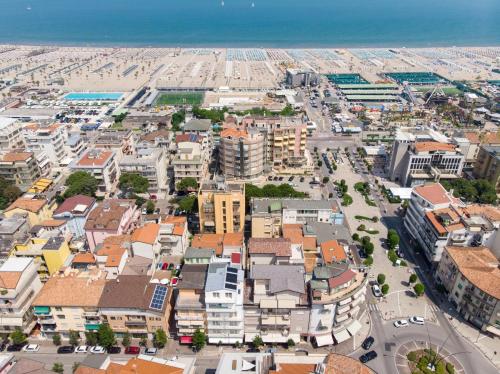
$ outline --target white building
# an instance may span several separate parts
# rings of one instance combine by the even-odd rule
[[[0,150],[5,150],[18,148],[22,148],[24,145],[22,134],[22,127],[19,121],[14,118],[0,117]]]
[[[23,130],[23,133],[27,149],[37,154],[44,151],[53,166],[59,166],[59,164],[67,155],[66,149],[64,145],[67,138],[67,132],[65,126],[61,124],[55,123],[47,126],[35,123],[25,126]]]
[[[190,142],[180,142],[178,145],[178,149],[173,161],[175,181],[176,184],[183,179],[190,177],[195,178],[199,185],[205,177],[208,169],[208,152],[202,151],[200,143]]]
[[[119,164],[120,173],[136,173],[147,179],[149,183],[148,192],[151,194],[165,193],[168,189],[167,180],[167,161],[164,150],[160,148],[147,148],[138,150],[135,155],[127,155],[122,158]]]
[[[19,328],[25,333],[30,333],[35,324],[35,321],[31,307],[32,302],[35,298],[42,287],[42,285],[37,271],[38,267],[32,258],[18,257],[10,257],[4,262],[0,268],[0,301],[0,333],[5,334],[9,334],[17,328]]]
[[[217,344],[221,342],[224,344],[234,344],[237,342],[242,343],[244,338],[244,314],[243,307],[244,291],[243,287],[244,277],[244,272],[239,267],[233,266],[223,262],[212,262],[209,266],[207,276],[205,290],[205,299],[207,319],[207,330],[208,342],[212,344]]]

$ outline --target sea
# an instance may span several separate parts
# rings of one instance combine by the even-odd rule
[[[264,47],[268,48],[373,47],[489,46],[500,46],[500,0],[0,0],[0,44],[52,44],[57,45],[191,47]]]

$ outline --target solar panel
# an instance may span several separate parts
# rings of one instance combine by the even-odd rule
[[[228,267],[227,270],[228,273],[235,273],[235,275],[238,271],[238,269],[233,267]]]
[[[235,284],[227,283],[225,284],[225,288],[235,290],[237,289],[237,286]]]
[[[162,310],[163,306],[167,293],[167,287],[159,285],[156,285],[151,301],[150,306],[151,309]]]
[[[226,275],[226,282],[233,283],[237,283],[237,276],[238,275],[229,273],[227,274]]]

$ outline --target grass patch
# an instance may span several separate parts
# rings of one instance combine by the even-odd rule
[[[156,106],[169,105],[200,105],[203,100],[204,94],[200,92],[163,92],[165,93],[160,93],[155,103]]]

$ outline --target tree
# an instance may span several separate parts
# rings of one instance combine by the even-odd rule
[[[127,330],[123,336],[122,341],[122,345],[127,348],[128,347],[131,345],[131,339],[130,334]]]
[[[86,344],[90,346],[94,346],[98,344],[98,337],[96,333],[91,331],[87,332],[85,332],[86,342]]]
[[[359,235],[358,233],[354,233],[352,236],[352,238],[354,241],[358,241],[359,239]]]
[[[371,266],[373,263],[373,258],[372,256],[368,256],[363,262],[364,265],[367,266]]]
[[[415,274],[411,274],[409,278],[409,283],[412,284],[416,282],[417,280],[417,275]]]
[[[153,214],[155,209],[155,205],[153,201],[152,200],[148,200],[146,204],[146,213],[149,214]]]
[[[367,255],[372,255],[374,251],[374,244],[370,242],[367,242],[363,247],[364,250]]]
[[[425,287],[424,286],[422,283],[417,283],[413,288],[416,295],[419,297],[423,295],[425,291]]]
[[[198,184],[195,178],[191,177],[183,178],[183,179],[177,183],[176,188],[178,191],[187,192],[192,191],[196,191],[198,187]]]
[[[99,182],[93,176],[86,172],[82,171],[76,171],[69,176],[65,183],[67,187],[66,191],[64,193],[64,197],[67,198],[76,195],[80,195],[95,196]]]
[[[141,339],[139,343],[140,346],[147,347],[148,345],[148,341],[146,337],[144,336],[142,337],[141,338]]]
[[[52,371],[56,373],[63,374],[64,372],[64,367],[62,363],[56,362],[53,364]]]
[[[12,340],[12,344],[15,345],[22,345],[26,343],[27,342],[27,338],[26,336],[20,328],[16,328],[15,331],[10,334],[10,339]]]
[[[98,330],[97,333],[99,345],[103,346],[104,348],[108,349],[114,345],[116,344],[116,340],[115,335],[113,331],[109,325],[104,323],[100,325]]]
[[[397,234],[396,230],[392,229],[390,229],[389,228],[387,237],[388,245],[390,249],[394,249],[399,243],[400,239],[398,234]]]
[[[73,330],[69,330],[69,344],[73,346],[77,346],[78,345],[80,340],[80,336],[78,332]]]
[[[253,340],[252,342],[254,347],[258,349],[259,348],[264,344],[262,338],[258,335],[256,335]]]
[[[321,162],[323,161],[319,160],[317,162],[317,166],[320,167],[321,167],[323,163]]]
[[[384,284],[386,279],[386,278],[385,274],[380,273],[379,275],[378,273],[377,279],[377,283],[380,285]]]
[[[193,336],[192,344],[196,351],[199,351],[205,346],[206,342],[206,336],[204,332],[200,331],[200,329],[196,329]]]
[[[190,195],[184,197],[178,201],[179,209],[185,211],[189,213],[195,211],[197,207],[197,197],[194,195]]]
[[[389,290],[389,285],[387,284],[383,284],[381,288],[381,290],[383,294],[383,295],[387,295],[387,294]]]
[[[324,176],[322,180],[323,184],[324,184],[328,183],[329,179],[330,178],[326,176],[325,177]]]
[[[57,346],[60,346],[61,344],[61,335],[59,333],[55,333],[52,338],[53,344]]]
[[[13,184],[2,177],[0,177],[0,210],[7,208],[11,203],[19,197],[22,193],[18,187]]]
[[[155,331],[153,341],[153,345],[157,348],[162,348],[166,345],[167,341],[167,336],[165,332],[162,328],[160,328]]]
[[[185,110],[180,110],[172,115],[171,121],[172,127],[172,131],[179,131],[180,129],[180,125],[185,119]]]
[[[149,187],[149,181],[142,176],[136,173],[123,173],[119,179],[119,186],[120,190],[125,191],[131,191],[135,193],[146,193]]]
[[[295,346],[295,342],[294,340],[290,338],[290,339],[287,340],[287,346],[288,348],[293,347]]]

